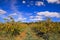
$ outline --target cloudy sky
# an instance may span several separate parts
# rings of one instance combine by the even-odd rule
[[[0,22],[4,22],[3,18],[4,19],[5,18],[9,19],[8,16],[12,16],[16,22],[17,21],[27,22],[31,22],[34,21],[32,22],[39,21],[46,20],[46,17],[52,18],[50,19],[55,22],[60,22],[60,0],[0,0]]]

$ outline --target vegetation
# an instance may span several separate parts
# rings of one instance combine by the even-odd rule
[[[60,22],[52,22],[51,19],[48,18],[47,20],[44,21],[40,21],[40,22],[22,23],[22,22],[15,22],[14,19],[12,17],[9,17],[11,21],[5,22],[5,23],[0,23],[0,40],[20,40],[21,39],[21,40],[60,40]],[[25,31],[25,35],[23,35],[24,33],[21,33]],[[21,39],[21,37],[25,36],[24,39],[23,38]],[[20,39],[17,39],[18,36]],[[8,20],[8,19],[5,19],[5,20]],[[20,36],[22,34],[23,36]],[[26,36],[25,35],[26,35]],[[15,38],[16,38],[16,39]]]

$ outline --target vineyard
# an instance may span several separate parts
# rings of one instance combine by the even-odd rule
[[[7,22],[3,23],[0,23],[0,40],[60,40],[60,22],[53,22],[49,19],[48,19],[44,21],[34,22],[26,23],[20,22],[16,22],[12,19],[14,18],[11,18],[12,21]]]

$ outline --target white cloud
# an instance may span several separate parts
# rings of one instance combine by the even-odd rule
[[[14,18],[16,22],[19,21],[23,21],[27,19],[28,18],[25,18],[22,12],[18,12],[20,13],[14,13],[10,15],[17,17],[15,18]]]
[[[13,16],[17,15],[17,13],[13,13],[8,16]]]
[[[16,23],[18,21],[25,21],[27,18],[22,17],[24,18],[20,17],[17,17],[19,18],[15,19]]]
[[[1,9],[0,10],[0,14],[4,14],[7,13],[7,12]]]
[[[29,20],[36,21],[42,21],[44,19],[39,19],[33,18],[35,19],[31,19]]]
[[[35,4],[36,6],[40,6],[45,4],[44,3],[40,1],[36,1]]]
[[[33,6],[43,6],[41,5],[45,6],[44,2],[40,1],[32,1],[28,2],[27,8],[28,7]],[[26,3],[24,0],[23,3]]]
[[[44,11],[46,12],[38,12],[37,14],[41,16],[42,15],[48,17],[55,17],[59,18],[60,17],[60,13],[54,12]]]
[[[30,16],[31,19],[35,17],[34,16]]]
[[[23,18],[19,17],[18,20],[26,20],[26,18]]]
[[[23,0],[22,3],[25,4],[27,2]]]
[[[60,0],[47,0],[48,3],[55,3],[59,4],[60,2]]]
[[[39,21],[44,20],[42,16],[36,15],[38,16],[30,16],[30,20],[35,21]]]
[[[42,12],[38,12],[36,16],[30,16],[30,20],[33,21],[41,21],[45,20],[45,17],[53,17],[60,18],[60,13],[56,12],[53,12],[46,11]]]
[[[4,19],[5,18],[9,20],[10,20],[9,16],[14,17],[13,18],[16,22],[19,21],[24,21],[28,18],[24,17],[23,12],[19,12],[17,13],[13,13],[8,15],[8,16],[4,15],[0,15],[0,17]]]
[[[37,19],[42,19],[44,17],[40,16],[38,16],[38,15],[34,17]]]

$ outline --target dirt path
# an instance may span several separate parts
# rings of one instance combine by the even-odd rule
[[[25,36],[26,38],[26,32],[28,31],[24,30],[24,31],[14,39],[19,40],[24,40]]]
[[[27,37],[25,36],[28,36],[27,39],[29,36],[30,34],[33,38],[37,38],[37,37],[32,31],[30,28],[26,28],[22,33],[15,38],[17,40],[23,40]],[[26,34],[29,33],[29,35]]]

